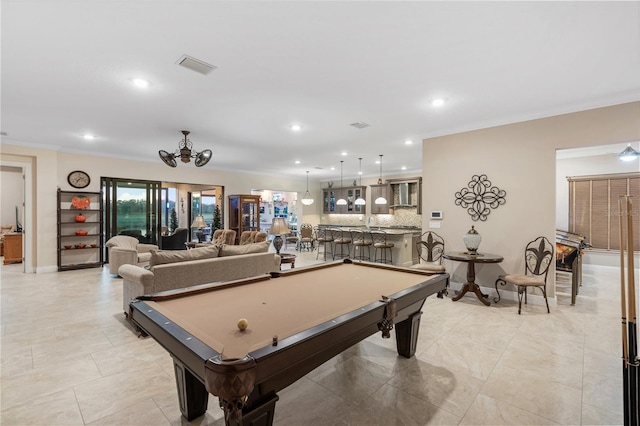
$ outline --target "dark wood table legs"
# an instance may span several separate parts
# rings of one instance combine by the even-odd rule
[[[489,307],[490,303],[487,299],[488,295],[481,292],[479,285],[475,283],[475,262],[467,262],[467,282],[463,286],[459,293],[451,300],[457,301],[463,297],[467,292],[471,292],[475,293],[478,299],[483,303]]]

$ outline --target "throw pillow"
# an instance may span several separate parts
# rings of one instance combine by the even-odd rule
[[[207,247],[200,247],[189,250],[171,250],[163,251],[157,250],[152,252],[149,265],[151,267],[158,265],[193,260],[197,260],[218,257],[219,249],[218,245],[213,244]]]
[[[270,242],[265,240],[264,242],[241,245],[224,245],[220,248],[219,253],[219,257],[256,253],[263,253],[268,252]]]

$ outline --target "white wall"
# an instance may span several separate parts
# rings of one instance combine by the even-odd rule
[[[614,106],[435,138],[425,139],[423,145],[423,211],[443,210],[445,219],[441,221],[442,229],[435,230],[444,237],[448,250],[458,251],[464,250],[462,235],[474,224],[483,238],[479,251],[504,255],[504,261],[496,265],[483,265],[476,269],[477,282],[491,290],[497,276],[504,272],[522,272],[524,267],[522,258],[525,244],[542,234],[554,242],[556,222],[556,149],[573,148],[635,141],[640,139],[640,101]],[[473,222],[463,208],[455,205],[455,193],[465,186],[474,174],[486,174],[494,185],[506,191],[506,204],[491,212],[486,222]],[[452,281],[465,282],[466,265],[448,261],[447,270],[453,273]],[[550,297],[555,295],[555,274],[551,274]],[[423,230],[429,229],[428,217],[423,215]]]
[[[225,195],[250,193],[251,189],[266,188],[299,193],[299,199],[306,189],[306,175],[301,176],[299,181],[275,176],[258,175],[216,170],[214,165],[199,169],[192,165],[179,166],[173,170],[159,161],[155,164],[124,159],[95,157],[58,152],[46,149],[26,147],[6,144],[3,140],[1,159],[34,162],[33,173],[35,177],[35,199],[31,208],[34,215],[38,238],[34,243],[35,252],[35,267],[37,272],[57,271],[56,242],[57,235],[56,226],[57,209],[56,196],[58,187],[64,190],[75,190],[67,184],[67,174],[74,170],[83,170],[88,172],[92,181],[86,191],[100,191],[100,177],[104,176],[135,179],[180,182],[213,185],[221,185],[225,187]],[[304,220],[314,223],[318,222],[321,203],[315,203],[308,207],[300,206],[297,214],[303,216]],[[320,184],[309,182],[309,190],[321,195]]]

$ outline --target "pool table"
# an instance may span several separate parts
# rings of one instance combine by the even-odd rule
[[[395,327],[397,352],[408,359],[415,353],[422,306],[428,296],[446,290],[449,274],[430,275],[418,270],[346,259],[325,264],[287,270],[241,280],[203,285],[142,296],[131,302],[129,316],[136,326],[159,342],[173,357],[181,412],[190,421],[206,412],[208,392],[218,397],[228,425],[272,425],[277,393],[336,355],[378,331],[386,338]],[[237,326],[240,318],[248,319],[248,328],[242,332]]]

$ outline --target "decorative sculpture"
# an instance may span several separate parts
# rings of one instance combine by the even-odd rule
[[[455,204],[466,208],[473,221],[486,221],[491,209],[495,209],[506,202],[506,192],[492,185],[485,174],[480,175],[474,175],[468,185],[455,194],[456,199]]]

